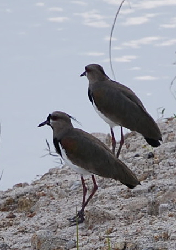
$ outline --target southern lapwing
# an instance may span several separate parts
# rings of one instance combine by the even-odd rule
[[[117,154],[117,159],[124,141],[122,127],[126,127],[132,131],[136,131],[142,134],[147,142],[149,144],[154,147],[158,147],[160,144],[159,140],[162,140],[161,132],[156,123],[147,111],[140,100],[131,89],[117,82],[110,79],[105,73],[103,67],[97,64],[90,64],[85,67],[85,72],[82,73],[81,76],[87,76],[89,81],[88,96],[94,108],[99,115],[104,121],[108,123],[110,127],[112,139],[112,150],[115,155],[116,140],[114,134],[113,127],[119,125],[121,126],[121,136],[120,145]]]
[[[84,221],[84,210],[86,206],[95,193],[98,188],[95,179],[94,174],[107,178],[111,178],[119,181],[123,184],[132,189],[140,183],[135,175],[125,164],[115,157],[109,148],[99,140],[90,134],[87,133],[82,130],[73,127],[71,120],[71,116],[63,112],[55,111],[46,118],[48,119],[40,124],[39,123],[39,127],[46,125],[52,126],[53,132],[53,142],[57,152],[63,159],[67,165],[73,168],[77,172],[81,174],[81,178],[83,189],[83,195],[82,208],[74,218],[69,220],[73,223],[80,223]],[[94,185],[91,193],[86,201],[87,188],[85,184],[84,177],[87,174],[92,176],[93,184]]]

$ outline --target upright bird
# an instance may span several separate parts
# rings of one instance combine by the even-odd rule
[[[99,115],[103,120],[109,124],[111,132],[112,140],[112,150],[115,155],[116,140],[114,134],[113,127],[119,125],[121,126],[121,136],[120,145],[117,154],[117,159],[120,153],[121,149],[124,142],[122,127],[126,127],[132,131],[136,131],[143,135],[148,144],[154,147],[158,147],[162,138],[160,130],[158,126],[154,120],[147,111],[140,100],[131,89],[117,82],[110,79],[105,73],[103,67],[97,64],[90,64],[85,67],[85,71],[79,76],[87,76],[89,81],[88,96],[94,108]]]
[[[74,128],[71,122],[71,116],[63,112],[57,111],[47,116],[47,120],[38,125],[40,127],[46,125],[52,126],[53,132],[53,142],[57,152],[63,159],[67,165],[74,169],[77,172],[81,174],[81,178],[83,189],[83,194],[82,207],[78,214],[70,220],[73,223],[80,223],[84,221],[84,210],[86,206],[95,193],[98,188],[95,179],[94,174],[107,178],[111,178],[119,181],[123,184],[132,189],[140,183],[134,173],[122,162],[114,156],[109,148],[99,140],[93,136],[87,133],[80,129]],[[94,185],[91,193],[86,201],[87,188],[84,179],[84,175],[88,175],[87,174],[92,176],[93,184]]]

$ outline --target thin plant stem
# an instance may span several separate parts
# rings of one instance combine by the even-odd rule
[[[108,250],[111,250],[111,247],[109,235],[107,238]]]
[[[78,222],[78,218],[76,221],[76,249],[79,250],[79,231]],[[76,216],[77,214],[77,206],[76,208]]]
[[[120,5],[116,13],[113,24],[111,30],[110,34],[109,47],[109,53],[110,65],[111,69],[114,79],[115,80],[116,80],[115,75],[112,64],[112,55],[111,51],[112,45],[112,37],[114,29],[116,23],[117,17],[121,9],[123,4],[125,1],[126,0],[123,0]]]
[[[3,169],[0,176],[0,181],[2,179],[3,171]]]
[[[170,91],[176,101],[176,96],[173,90],[172,89],[174,82],[176,79],[176,75],[171,82],[170,85]]]

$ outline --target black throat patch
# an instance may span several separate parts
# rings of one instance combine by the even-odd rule
[[[88,96],[91,103],[93,104],[93,99],[92,94],[90,89],[88,89]]]
[[[55,147],[58,154],[62,157],[62,154],[59,146],[59,142],[56,137],[55,139],[54,137],[53,142],[53,143]]]

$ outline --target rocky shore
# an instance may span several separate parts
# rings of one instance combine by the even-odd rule
[[[88,250],[95,249],[106,250],[110,249],[117,250],[176,250],[176,118],[168,118],[159,123],[163,137],[163,141],[160,147],[152,149],[140,135],[134,132],[127,134],[120,158],[130,169],[134,171],[141,182],[134,190],[130,190],[125,186],[113,180],[96,177],[99,188],[93,199],[90,202],[85,211],[85,222],[78,226],[70,226],[68,218],[74,216],[81,206],[82,198],[82,189],[80,176],[66,166],[51,169],[39,179],[34,181],[30,184],[26,183],[22,183],[16,184],[13,188],[6,191],[0,191],[0,250],[56,250],[77,249],[76,244],[78,243],[80,250]],[[96,133],[95,135],[105,142],[108,145],[110,145],[110,136]],[[90,192],[92,185],[91,178],[87,178],[86,183]]]

